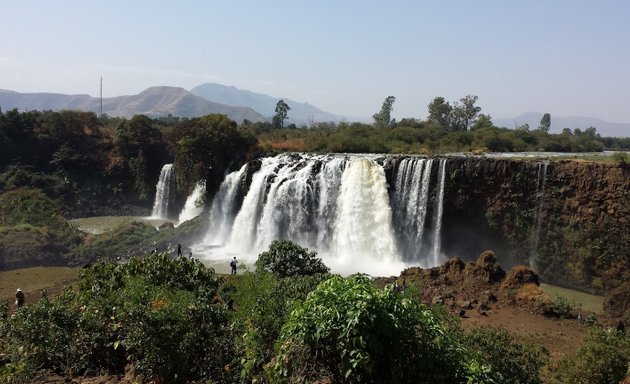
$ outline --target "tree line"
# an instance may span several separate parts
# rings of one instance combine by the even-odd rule
[[[559,134],[550,134],[551,115],[545,113],[537,130],[524,126],[513,129],[495,127],[489,115],[482,114],[476,96],[469,95],[452,104],[437,96],[428,106],[428,119],[407,118],[397,121],[391,118],[396,97],[388,95],[379,112],[374,114],[374,123],[319,123],[299,130],[294,124],[284,125],[291,108],[280,99],[272,122],[256,122],[244,121],[240,125],[223,115],[210,115],[192,119],[172,117],[150,118],[141,114],[130,118],[97,117],[94,113],[74,111],[7,111],[0,114],[0,190],[8,190],[24,186],[38,187],[63,202],[64,206],[84,209],[88,213],[102,207],[118,207],[126,203],[145,206],[151,203],[161,167],[166,163],[175,163],[177,182],[177,194],[185,198],[196,181],[206,179],[209,192],[216,188],[226,172],[255,157],[280,151],[437,154],[451,152],[472,152],[476,153],[528,151],[588,152],[610,149],[630,149],[630,138],[601,137],[594,126],[584,130],[567,128]]]

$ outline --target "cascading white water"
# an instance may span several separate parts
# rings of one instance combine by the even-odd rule
[[[392,217],[386,185],[386,180],[383,168],[369,159],[356,159],[349,164],[342,176],[340,193],[337,203],[337,212],[333,235],[331,252],[334,258],[328,258],[328,262],[346,271],[350,266],[371,262],[398,263],[398,254],[392,226]],[[381,273],[377,268],[370,273]]]
[[[316,249],[323,251],[327,251],[330,249],[336,217],[337,207],[337,200],[341,185],[342,176],[348,163],[347,159],[339,157],[335,157],[327,160],[323,165],[318,177],[319,193],[317,216],[317,221],[320,223],[317,235],[317,240]]]
[[[227,238],[224,237],[219,243],[224,244],[227,242],[227,248],[233,252],[244,253],[246,258],[253,259],[258,255],[251,255],[256,234],[256,229],[266,194],[267,180],[272,174],[275,168],[279,165],[280,157],[276,158],[263,158],[260,170],[254,174],[249,190],[243,201],[241,208],[236,216],[231,230]]]
[[[213,225],[213,229],[207,233],[205,242],[211,245],[221,245],[231,229],[236,213],[236,199],[239,185],[248,165],[243,165],[238,171],[228,174],[220,185],[219,190],[214,197],[210,210],[210,220]]]
[[[188,197],[182,210],[179,215],[178,221],[179,223],[178,225],[184,222],[192,219],[196,217],[202,213],[204,208],[203,196],[204,196],[206,185],[204,180],[197,182],[193,191]]]
[[[260,169],[253,173],[246,196],[237,198],[235,192],[244,181],[245,168],[226,177],[213,201],[211,211],[211,228],[203,241],[194,247],[194,252],[221,261],[236,255],[246,262],[254,262],[259,253],[266,250],[273,239],[288,239],[317,252],[334,271],[340,273],[364,272],[378,275],[398,273],[405,266],[404,261],[412,262],[416,265],[431,266],[433,260],[429,251],[421,252],[405,242],[407,238],[415,238],[418,245],[422,244],[422,234],[403,236],[393,224],[391,201],[397,201],[396,206],[403,210],[406,218],[419,231],[424,231],[424,218],[416,217],[419,211],[426,217],[432,159],[410,158],[402,160],[406,165],[394,172],[394,182],[400,185],[389,190],[384,168],[375,157],[355,155],[301,155],[292,154],[260,159]],[[413,249],[415,257],[408,259],[402,257],[399,244],[405,244],[405,249]],[[435,200],[437,204],[443,202],[441,197]],[[243,201],[239,208],[234,201]]]
[[[158,182],[156,186],[156,192],[151,217],[163,219],[168,217],[168,212],[170,193],[170,188],[172,180],[173,168],[173,164],[165,164],[161,170]]]
[[[538,249],[542,224],[542,215],[541,215],[544,203],[545,185],[546,185],[547,171],[549,163],[548,160],[538,164],[537,181],[537,193],[538,203],[536,211],[534,231],[532,235],[531,246],[529,260],[530,268],[536,271],[537,269],[537,265],[536,261],[538,254]]]
[[[440,253],[441,247],[441,233],[443,209],[443,202],[445,182],[446,159],[440,159],[438,178],[438,189],[436,193],[435,207],[435,211],[433,247],[433,266],[439,265],[442,262]]]
[[[429,192],[429,188],[433,159],[415,158],[406,158],[401,161],[397,169],[394,196],[394,213],[396,230],[401,238],[403,257],[406,261],[418,261],[422,260],[423,242]]]
[[[257,228],[255,249],[259,252],[264,251],[273,240],[281,238],[287,238],[299,244],[312,245],[314,240],[313,215],[316,210],[314,191],[314,181],[311,177],[316,159],[309,159],[306,163],[298,162],[279,169],[274,180],[269,189],[263,211]]]

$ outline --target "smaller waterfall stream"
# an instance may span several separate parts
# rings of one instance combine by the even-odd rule
[[[547,161],[538,164],[537,181],[537,195],[538,203],[536,211],[534,232],[532,233],[531,246],[529,258],[529,264],[532,269],[536,271],[537,269],[537,265],[536,261],[538,254],[538,250],[542,225],[542,212],[544,204],[544,198],[547,173],[549,162]]]
[[[433,244],[433,265],[436,266],[442,262],[440,253],[441,247],[441,233],[443,210],[443,206],[445,182],[446,159],[440,159],[440,166],[438,176],[438,189],[436,193],[435,204],[435,212]]]
[[[197,183],[193,191],[188,197],[182,210],[179,216],[179,224],[192,219],[201,214],[204,208],[204,204],[202,198],[204,196],[206,185],[204,180]]]
[[[169,198],[173,172],[173,164],[165,164],[161,170],[158,182],[156,186],[156,192],[151,217],[163,219],[168,217]]]

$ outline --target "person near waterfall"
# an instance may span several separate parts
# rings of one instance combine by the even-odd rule
[[[25,301],[25,297],[24,294],[20,288],[17,288],[16,295],[16,299],[15,303],[17,307],[21,307],[23,306]]]
[[[231,270],[231,274],[236,274],[237,272],[237,266],[238,260],[237,262],[236,258],[235,256],[231,262],[230,261]]]
[[[182,248],[181,244],[178,243],[177,246],[177,255],[178,257],[182,256],[182,253],[181,248]]]

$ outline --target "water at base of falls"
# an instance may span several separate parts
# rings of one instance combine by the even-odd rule
[[[436,171],[432,173],[432,159],[413,157],[396,160],[392,180],[388,183],[382,158],[368,155],[303,155],[289,154],[260,159],[260,169],[253,174],[246,195],[239,196],[246,172],[246,166],[226,177],[212,202],[210,230],[202,241],[193,247],[193,253],[203,258],[226,261],[235,256],[246,263],[253,263],[261,252],[267,250],[272,240],[289,239],[302,246],[316,251],[333,272],[345,274],[361,272],[377,276],[397,274],[408,265],[430,267],[440,260],[439,249],[441,217],[446,159],[441,159]],[[432,220],[425,219],[428,215],[429,185],[432,181],[435,195]]]

